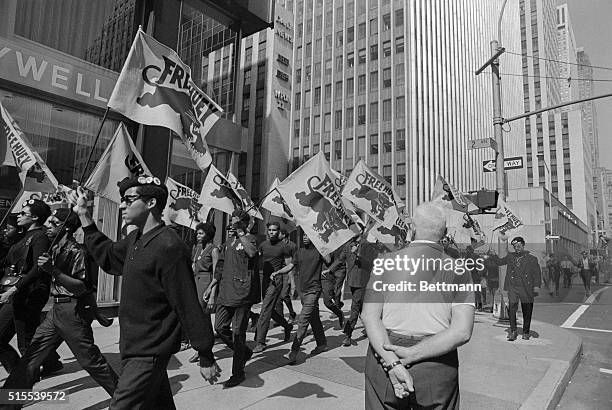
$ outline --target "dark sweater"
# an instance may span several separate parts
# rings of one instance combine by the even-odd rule
[[[180,347],[182,324],[193,347],[200,353],[200,366],[210,366],[215,360],[212,351],[214,336],[210,316],[204,314],[199,304],[192,272],[189,250],[176,233],[171,229],[163,225],[152,230],[143,235],[138,229],[119,242],[113,242],[98,230],[94,224],[84,228],[85,236],[85,245],[100,267],[108,273],[123,276],[119,311],[120,329],[120,352],[122,358],[145,356],[167,355],[177,352]]]

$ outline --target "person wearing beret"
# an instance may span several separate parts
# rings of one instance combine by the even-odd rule
[[[210,318],[202,311],[197,295],[191,264],[190,251],[175,231],[163,224],[162,215],[168,196],[168,190],[157,177],[142,177],[125,178],[119,185],[124,223],[137,227],[120,242],[114,242],[98,231],[87,209],[87,196],[83,188],[79,187],[70,196],[71,201],[76,204],[73,209],[79,216],[84,232],[84,243],[97,264],[107,273],[122,276],[119,312],[121,369],[117,386],[110,404],[111,409],[161,408],[168,409],[175,408],[166,368],[172,355],[180,350],[181,324],[193,346],[200,354],[200,374],[212,384],[217,380],[220,370],[212,351],[214,336]]]
[[[100,351],[94,341],[91,323],[95,316],[95,288],[91,278],[87,254],[83,246],[78,244],[73,235],[80,226],[79,218],[66,207],[54,211],[45,224],[47,235],[54,245],[49,254],[43,253],[36,262],[40,269],[51,277],[51,293],[54,302],[43,322],[37,329],[31,343],[15,369],[11,372],[4,385],[3,389],[31,389],[38,378],[38,371],[43,361],[65,341],[79,364],[112,396],[117,384],[117,376]]]

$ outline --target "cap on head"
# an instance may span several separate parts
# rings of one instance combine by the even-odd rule
[[[77,230],[81,225],[80,219],[77,214],[73,212],[68,208],[60,208],[53,211],[51,215],[55,217],[63,223],[66,230],[73,232]]]
[[[42,225],[51,214],[51,210],[49,206],[43,201],[38,199],[30,199],[23,203],[22,207],[29,207],[31,215],[38,218],[38,223]]]
[[[142,196],[156,199],[157,203],[156,207],[161,211],[165,208],[168,196],[168,191],[166,185],[162,184],[159,178],[150,176],[140,176],[138,177],[127,177],[118,183],[120,194],[123,197],[128,189],[135,187],[138,187],[138,193]]]
[[[525,241],[523,237],[514,237],[516,238],[512,239],[511,244],[513,245],[517,243],[522,243],[520,244],[525,245]]]

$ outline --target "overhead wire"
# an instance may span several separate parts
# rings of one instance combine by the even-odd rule
[[[538,59],[546,61],[555,62],[562,64],[572,65],[584,67],[591,67],[589,68],[608,70],[612,71],[612,67],[596,66],[592,65],[575,63],[546,58],[522,53],[518,53],[506,50],[505,53],[520,56],[524,56],[528,58],[534,59]]]

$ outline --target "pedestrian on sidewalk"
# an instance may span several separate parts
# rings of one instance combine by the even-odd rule
[[[458,409],[460,404],[458,360],[457,348],[470,340],[473,328],[474,312],[474,293],[470,291],[418,291],[420,283],[434,284],[470,285],[471,276],[464,271],[460,272],[449,267],[449,257],[438,243],[447,230],[444,212],[434,204],[426,203],[415,208],[412,218],[414,228],[413,241],[404,249],[386,254],[382,265],[386,267],[389,260],[413,260],[421,262],[416,270],[408,272],[399,267],[373,274],[367,288],[366,297],[361,316],[366,329],[369,342],[365,371],[365,409],[414,409],[419,408]],[[396,286],[405,284],[416,285],[416,291],[396,291]],[[393,290],[385,290],[385,285],[395,285]],[[437,263],[424,263],[431,260]]]
[[[312,350],[311,355],[315,355],[323,352],[327,350],[327,342],[322,323],[319,314],[319,298],[322,292],[321,277],[322,268],[324,263],[330,263],[331,259],[329,255],[323,257],[314,246],[307,235],[303,233],[303,247],[298,249],[294,256],[293,261],[300,285],[302,308],[297,318],[298,328],[294,337],[290,352],[287,357],[289,364],[295,364],[302,342],[306,335],[309,325],[311,326],[316,343],[316,347]]]
[[[200,305],[205,315],[209,316],[216,311],[216,287],[209,286],[212,282],[220,254],[219,249],[213,241],[216,233],[216,227],[211,223],[199,223],[196,227],[196,243],[192,249],[192,265],[197,294]],[[199,353],[196,351],[189,361],[195,364],[199,359]]]
[[[351,292],[351,306],[350,315],[344,327],[343,332],[345,336],[343,340],[343,346],[351,346],[352,342],[352,334],[362,310],[366,288],[369,281],[375,259],[388,250],[373,237],[366,238],[362,235],[360,239],[349,242],[351,246],[346,259],[348,275],[346,283]]]
[[[261,302],[261,289],[259,275],[257,268],[257,246],[255,236],[249,233],[250,219],[248,213],[242,210],[236,210],[232,213],[231,224],[228,228],[228,239],[222,247],[220,260],[211,287],[218,285],[217,306],[215,318],[215,329],[225,344],[233,350],[232,375],[223,385],[227,388],[234,387],[246,380],[245,369],[246,362],[251,358],[253,353],[246,343],[246,335],[250,312],[252,305]]]
[[[555,254],[551,253],[546,263],[547,267],[550,277],[550,283],[549,292],[550,296],[553,296],[553,290],[554,292],[554,296],[559,296],[560,274],[560,264],[559,260]]]
[[[141,176],[125,179],[118,184],[125,224],[137,227],[126,238],[118,242],[113,242],[97,229],[89,213],[86,191],[80,187],[69,196],[83,227],[86,248],[97,263],[106,273],[122,276],[121,301],[119,308],[121,371],[117,387],[110,404],[110,409],[141,408],[175,408],[167,372],[167,366],[172,355],[180,350],[181,327],[185,328],[192,345],[200,353],[200,374],[212,384],[216,381],[221,371],[215,360],[212,350],[214,337],[210,318],[203,314],[197,295],[191,266],[190,251],[174,230],[166,226],[162,220],[162,213],[167,202],[168,192],[166,187],[158,178]]]
[[[9,250],[4,260],[4,273],[10,272],[15,281],[11,285],[2,286],[2,293],[0,297],[0,361],[9,374],[19,362],[20,356],[9,343],[13,337],[17,335],[17,344],[20,354],[24,355],[40,323],[42,309],[48,301],[50,289],[50,276],[39,269],[37,263],[38,257],[47,252],[50,245],[49,240],[45,232],[44,225],[47,219],[51,214],[51,209],[46,203],[38,199],[31,199],[22,204],[22,210],[17,217],[17,225],[25,232],[19,241],[15,242]],[[43,364],[43,372],[49,374],[61,370],[63,366],[56,352],[52,352]]]
[[[588,251],[584,250],[582,253],[582,257],[580,261],[580,276],[582,280],[585,291],[586,296],[589,296],[591,293],[591,279],[593,275],[596,270],[596,263],[590,255]]]
[[[78,216],[65,207],[53,212],[45,224],[47,235],[54,245],[50,253],[41,255],[36,262],[39,268],[51,277],[51,294],[54,302],[45,319],[37,329],[31,343],[15,369],[11,372],[2,389],[31,389],[38,379],[40,366],[48,355],[53,352],[65,341],[78,362],[102,388],[112,397],[116,387],[118,378],[115,372],[100,351],[94,340],[91,323],[95,316],[95,286],[92,282],[87,254],[83,246],[77,243],[72,234],[81,226]]]
[[[521,237],[516,237],[510,241],[516,252],[509,253],[501,259],[496,254],[489,258],[499,266],[507,265],[507,272],[504,285],[504,290],[508,292],[510,329],[508,336],[508,341],[512,341],[516,340],[518,336],[516,315],[519,301],[520,301],[523,315],[523,333],[522,338],[526,340],[530,339],[530,326],[533,309],[534,297],[539,294],[541,283],[541,272],[537,258],[524,249],[525,245],[525,240]]]
[[[572,268],[573,270],[574,266],[568,255],[564,255],[560,263],[560,267],[561,273],[563,277],[563,288],[570,288],[571,284],[572,274],[573,276]]]
[[[280,227],[280,222],[276,221],[272,221],[267,224],[268,239],[261,244],[258,249],[263,268],[262,272],[264,276],[269,278],[269,284],[265,292],[258,322],[255,341],[257,343],[252,353],[260,353],[264,351],[266,347],[266,339],[270,324],[271,318],[284,327],[284,341],[289,342],[293,325],[288,323],[283,316],[276,311],[276,305],[281,296],[284,281],[283,278],[293,267],[292,259],[293,255],[291,247],[279,239]]]

